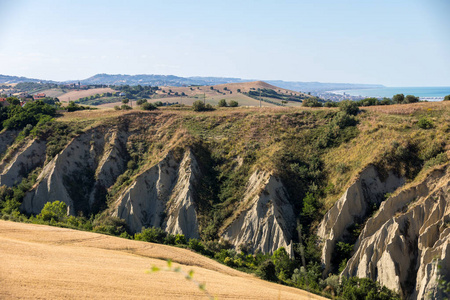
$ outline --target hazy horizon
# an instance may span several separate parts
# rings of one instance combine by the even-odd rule
[[[233,77],[248,79],[335,83],[380,84],[390,87],[437,87],[450,85],[450,20],[446,15],[450,10],[450,3],[444,0],[380,1],[375,2],[322,0],[318,1],[247,1],[243,3],[235,1],[219,2],[197,1],[193,3],[182,1],[114,1],[78,2],[44,0],[34,1],[21,0],[17,1],[0,0],[0,74],[58,81],[85,79],[99,73],[135,75],[142,74],[173,75],[183,77]]]

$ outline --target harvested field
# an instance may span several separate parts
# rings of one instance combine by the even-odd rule
[[[206,299],[205,294],[192,283],[178,273],[163,271],[145,274],[153,265],[163,268],[167,265],[165,260],[170,258],[185,271],[194,270],[194,279],[206,283],[206,289],[219,299],[324,299],[316,295],[310,294],[305,291],[260,280],[251,275],[234,270],[188,250],[162,245],[129,240],[93,233],[47,226],[0,221],[0,299],[35,298],[57,299],[62,298],[135,299],[140,298],[163,299]]]
[[[61,102],[66,102],[78,100],[79,98],[91,96],[96,94],[100,94],[109,92],[111,93],[115,93],[116,91],[110,88],[98,88],[94,89],[82,90],[77,90],[71,91],[59,96],[58,97]]]

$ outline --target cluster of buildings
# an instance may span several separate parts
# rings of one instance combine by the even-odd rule
[[[7,98],[8,97],[13,97],[13,96],[17,97],[20,101],[20,105],[23,106],[28,102],[38,100],[45,98],[46,98],[46,94],[44,93],[38,93],[34,95],[31,95],[27,93],[21,93],[17,95],[12,95],[11,93],[7,93],[3,95],[7,97],[5,97],[0,97],[0,106],[4,107],[9,105],[9,101],[8,103]]]

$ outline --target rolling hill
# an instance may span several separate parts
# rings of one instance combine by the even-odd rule
[[[0,221],[0,281],[1,285],[0,298],[4,299],[19,298],[33,298],[60,299],[64,298],[105,299],[207,299],[204,293],[192,282],[186,280],[182,274],[168,271],[146,274],[154,265],[164,269],[167,265],[165,260],[170,259],[185,272],[193,270],[195,280],[205,283],[208,292],[219,299],[326,299],[300,290],[264,281],[245,273],[234,270],[205,257],[187,250],[163,245],[135,241],[99,234],[45,226]]]

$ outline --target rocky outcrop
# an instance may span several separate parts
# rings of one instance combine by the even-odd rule
[[[349,276],[368,277],[393,290],[400,292],[403,297],[411,299],[425,299],[430,296],[430,299],[439,299],[438,278],[444,278],[448,281],[450,277],[450,169],[448,165],[430,173],[424,181],[414,186],[401,191],[381,204],[378,214],[369,219],[356,244],[356,252],[349,261],[342,275]]]
[[[384,199],[386,194],[392,192],[404,183],[404,179],[397,176],[390,172],[386,179],[382,180],[374,166],[371,165],[362,171],[354,183],[347,189],[343,195],[327,213],[320,224],[318,230],[318,237],[321,238],[324,244],[322,252],[322,261],[324,268],[324,274],[328,274],[331,267],[332,256],[336,243],[350,234],[347,229],[352,225],[356,223],[362,224],[372,210],[374,205],[379,205]]]
[[[74,215],[79,212],[90,213],[100,186],[109,187],[125,169],[126,155],[125,143],[126,135],[117,133],[117,129],[107,129],[97,128],[88,131],[75,138],[57,155],[44,167],[33,190],[26,195],[22,204],[22,210],[34,214],[39,213],[46,202],[58,200],[65,202],[68,207],[70,214]]]
[[[257,171],[250,177],[242,204],[241,212],[223,232],[222,237],[230,242],[236,247],[243,245],[249,246],[251,251],[260,251],[264,253],[271,253],[283,246],[292,257],[292,234],[296,221],[292,206],[289,202],[287,192],[282,183],[278,178],[266,172],[261,172]]]
[[[46,143],[36,140],[31,140],[19,149],[11,159],[3,160],[0,164],[0,185],[6,185],[11,187],[16,184],[20,183],[24,176],[37,167],[43,165],[45,161],[46,155]]]
[[[125,219],[130,229],[135,232],[139,231],[144,227],[159,227],[172,234],[183,234],[188,238],[199,238],[197,216],[195,208],[193,182],[201,177],[197,161],[191,151],[187,150],[181,162],[177,162],[171,152],[161,161],[156,165],[138,176],[128,189],[120,196],[116,202],[113,215]]]

